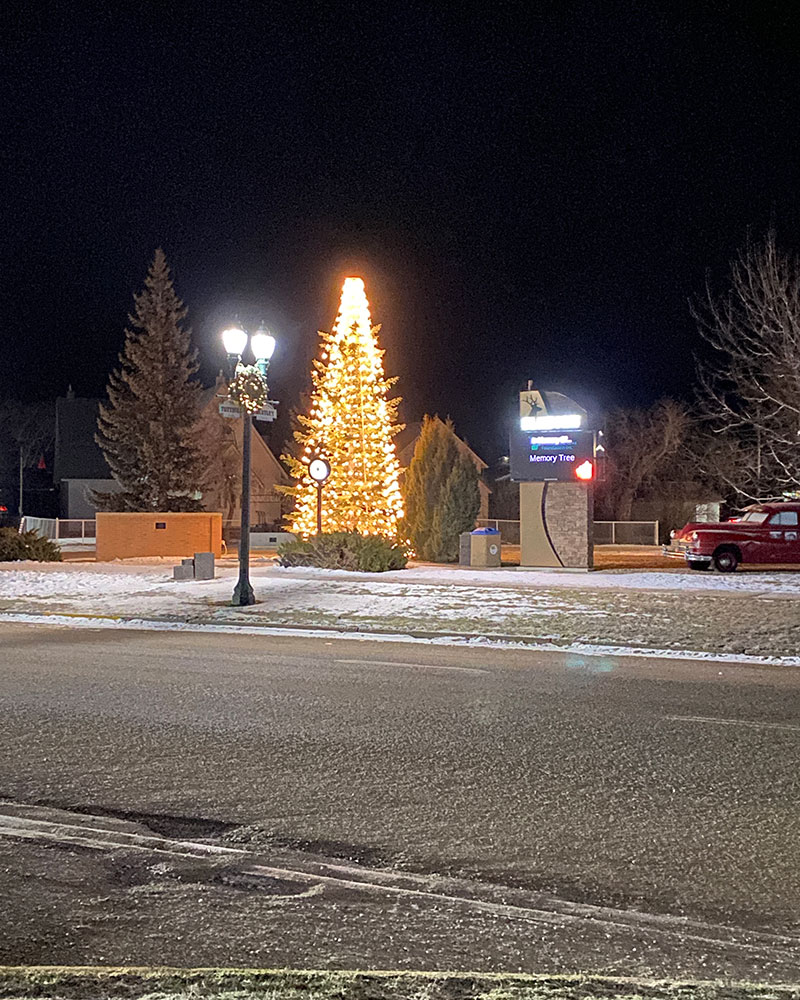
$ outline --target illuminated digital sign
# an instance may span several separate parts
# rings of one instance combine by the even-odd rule
[[[520,417],[520,429],[529,431],[578,430],[583,426],[584,418],[582,414],[532,414]]]
[[[594,436],[592,432],[579,430],[532,431],[520,429],[512,431],[510,446],[510,478],[519,482],[565,481],[588,480],[593,476]]]

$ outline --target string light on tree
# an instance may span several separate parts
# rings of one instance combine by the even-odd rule
[[[392,438],[403,428],[397,422],[398,398],[386,398],[396,379],[384,377],[383,352],[378,345],[378,326],[373,329],[363,279],[351,276],[344,281],[339,310],[332,332],[321,332],[321,350],[312,372],[313,388],[309,413],[298,417],[300,429],[295,432],[299,456],[284,455],[296,484],[290,491],[296,498],[296,509],[289,517],[293,529],[306,537],[316,531],[317,486],[309,475],[309,463],[316,455],[325,454],[332,469],[326,484],[322,531],[347,531],[396,537],[398,521],[403,517],[403,503],[399,485],[399,467]]]

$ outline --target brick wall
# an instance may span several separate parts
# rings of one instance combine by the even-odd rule
[[[98,561],[148,556],[190,557],[196,552],[212,552],[219,558],[222,554],[222,513],[109,513],[98,512],[96,516],[96,557]]]

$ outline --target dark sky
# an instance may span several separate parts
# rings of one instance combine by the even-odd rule
[[[488,460],[503,450],[505,416],[528,377],[544,388],[568,386],[606,403],[638,405],[690,391],[697,340],[686,299],[702,290],[707,272],[720,279],[737,246],[774,223],[785,246],[797,247],[800,60],[793,5],[628,2],[568,3],[228,3],[59,4],[6,2],[2,11],[3,210],[0,391],[38,399],[62,393],[71,382],[79,394],[100,394],[121,343],[127,313],[157,244],[165,247],[209,377],[221,365],[217,332],[237,311],[245,323],[266,319],[280,341],[271,370],[273,393],[287,406],[305,382],[319,327],[332,325],[341,278],[362,273],[408,420],[430,411],[445,412]]]

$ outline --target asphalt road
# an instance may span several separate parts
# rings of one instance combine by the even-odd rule
[[[0,835],[0,961],[201,965],[224,964],[591,971],[800,979],[800,670],[634,658],[594,658],[496,649],[296,638],[0,626],[0,812],[47,821]],[[174,845],[189,838],[256,852],[250,858],[195,859]],[[71,816],[106,831],[87,844],[61,836]],[[114,838],[118,829],[169,838],[151,858],[152,839],[130,847]],[[331,864],[347,867],[347,884],[316,877]],[[386,890],[385,871],[405,874],[400,890]]]

